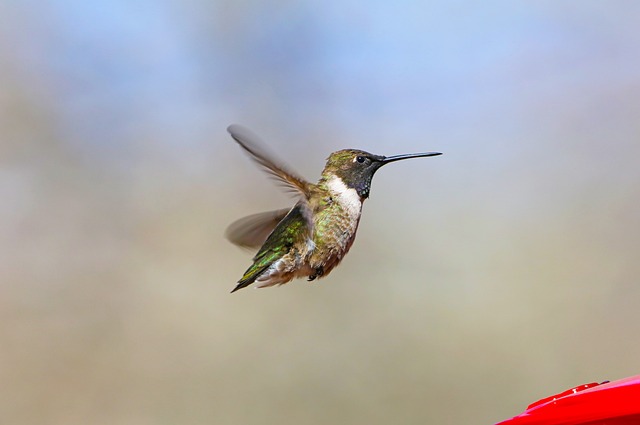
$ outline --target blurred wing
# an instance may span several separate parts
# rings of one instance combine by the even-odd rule
[[[282,209],[280,210],[265,212],[248,216],[240,219],[231,224],[226,230],[225,235],[229,241],[243,248],[254,249],[260,248],[278,224],[286,216],[290,209]]]
[[[260,148],[261,143],[259,137],[246,128],[236,124],[228,126],[227,130],[235,141],[246,151],[250,154],[253,159],[288,189],[302,195],[307,198],[309,197],[309,183],[288,169],[284,163],[276,160],[264,150]]]

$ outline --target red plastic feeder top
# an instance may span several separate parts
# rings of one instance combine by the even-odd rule
[[[499,423],[498,425],[621,425],[640,425],[640,375],[630,377],[612,382],[584,384],[552,396],[540,400],[528,406],[526,410],[520,415]]]

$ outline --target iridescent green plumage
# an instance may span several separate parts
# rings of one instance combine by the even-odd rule
[[[275,228],[269,235],[260,249],[253,259],[253,263],[244,274],[232,292],[236,291],[251,284],[268,268],[275,262],[280,259],[292,249],[298,243],[303,243],[308,238],[309,230],[306,221],[301,212],[303,207],[298,204],[279,222]]]

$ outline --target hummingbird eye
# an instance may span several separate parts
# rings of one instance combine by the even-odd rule
[[[354,159],[359,163],[364,163],[366,160],[367,159],[363,156],[359,155]]]

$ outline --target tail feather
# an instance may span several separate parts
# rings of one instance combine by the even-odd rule
[[[252,265],[245,273],[241,279],[239,280],[237,286],[230,292],[232,293],[238,290],[248,286],[252,284],[272,263],[274,261],[271,261],[261,267],[256,267],[256,264]]]
[[[250,285],[250,281],[249,283],[238,283],[238,285],[229,293],[233,293],[249,285]]]

